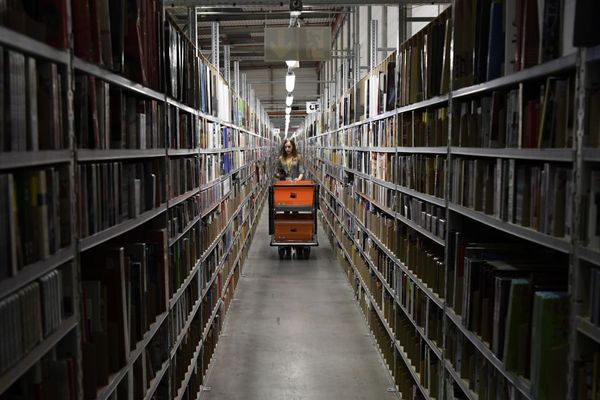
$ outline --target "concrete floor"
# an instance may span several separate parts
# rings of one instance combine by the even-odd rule
[[[393,385],[376,349],[344,274],[335,257],[323,229],[319,227],[319,247],[313,249],[309,260],[279,260],[276,248],[269,246],[267,206],[265,207],[235,295],[205,384],[207,388],[200,398],[209,400],[234,399],[254,400],[379,399],[397,399],[396,395],[386,390]]]

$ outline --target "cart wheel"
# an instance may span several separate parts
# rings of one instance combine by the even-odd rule
[[[279,248],[278,246],[278,251],[279,257],[280,259],[284,259],[286,251],[285,253],[285,247],[280,246]]]
[[[292,258],[292,247],[285,247],[285,258],[289,260],[290,259]]]
[[[310,258],[311,248],[312,247],[305,247],[304,250],[304,259],[308,259],[307,260]]]

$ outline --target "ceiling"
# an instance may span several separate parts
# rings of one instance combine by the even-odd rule
[[[283,127],[285,91],[284,80],[287,69],[284,62],[264,62],[264,28],[269,27],[290,27],[290,0],[234,0],[230,2],[222,0],[172,0],[163,2],[166,10],[184,31],[188,30],[190,7],[197,7],[198,15],[197,21],[198,43],[200,50],[207,58],[211,58],[211,34],[213,21],[219,22],[220,58],[224,58],[223,45],[230,45],[230,58],[233,68],[233,61],[239,61],[240,73],[246,73],[248,79],[261,103],[270,116],[275,127]],[[330,26],[334,30],[352,7],[359,5],[376,5],[422,4],[443,3],[449,0],[377,0],[372,2],[361,0],[304,0],[302,12],[297,22],[304,27]],[[295,71],[297,81],[296,86],[290,131],[305,118],[305,101],[317,100],[319,96],[319,71],[320,66],[318,62],[301,62],[300,68]]]

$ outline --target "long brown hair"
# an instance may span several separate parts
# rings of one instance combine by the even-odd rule
[[[292,146],[292,152],[291,154],[292,158],[297,158],[298,156],[295,141],[292,139],[285,139],[283,143],[281,149],[280,157],[281,159],[285,159],[287,158],[287,154],[285,150],[285,146],[288,141]]]

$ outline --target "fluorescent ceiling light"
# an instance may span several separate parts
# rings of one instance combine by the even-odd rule
[[[289,68],[299,68],[299,61],[297,60],[286,60],[286,63]]]
[[[286,106],[291,107],[291,106],[293,102],[293,96],[291,93],[287,95],[285,102]]]
[[[285,84],[287,92],[289,93],[293,92],[295,84],[295,75],[292,71],[288,71],[288,72],[285,79]]]
[[[291,113],[291,107],[286,107],[285,110],[286,115],[292,114]]]
[[[289,114],[285,116],[285,120],[287,124],[288,123],[289,125],[290,120],[290,116]]]

